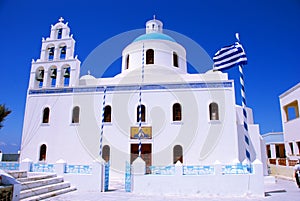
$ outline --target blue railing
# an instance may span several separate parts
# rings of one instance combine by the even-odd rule
[[[31,172],[51,172],[49,173],[55,172],[55,168],[54,164],[45,164],[39,163],[35,163],[33,164],[32,164],[31,168]]]
[[[92,173],[92,169],[90,165],[66,165],[65,168],[65,173],[76,174],[90,174]]]
[[[19,170],[19,163],[17,162],[0,162],[0,169],[10,171],[14,171]]]
[[[235,165],[226,165],[222,166],[222,174],[251,174],[253,171],[252,165],[250,164],[245,164],[239,163]]]
[[[209,175],[214,174],[214,167],[212,166],[183,166],[183,175]]]
[[[151,174],[162,175],[174,175],[175,173],[175,166],[173,165],[169,165],[171,166],[149,166],[149,167]]]

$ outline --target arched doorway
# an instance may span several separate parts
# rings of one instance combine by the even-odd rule
[[[46,153],[47,147],[44,143],[42,146],[41,144],[40,150],[39,161],[45,161],[46,159]]]

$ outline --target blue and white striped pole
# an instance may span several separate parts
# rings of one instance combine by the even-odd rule
[[[243,66],[241,65],[239,65],[240,78],[241,90],[242,105],[243,115],[243,125],[245,132],[244,138],[245,140],[245,153],[248,160],[251,161],[251,156],[249,151],[249,147],[250,143],[248,135],[249,134],[248,131],[247,114],[246,105],[246,99],[245,90],[244,81]],[[240,41],[239,34],[237,33],[236,32],[236,37],[238,41],[239,43]]]
[[[105,109],[106,93],[106,87],[104,87],[103,97],[102,110],[102,119],[101,126],[100,141],[100,157],[102,157],[102,151],[103,135],[104,125],[104,121],[105,115],[104,117]]]
[[[139,91],[139,112],[138,110],[139,118],[139,125],[138,138],[139,142],[138,149],[138,156],[141,157],[142,147],[141,137],[142,135],[142,105],[142,87],[140,84]],[[144,45],[143,43],[142,52],[142,70],[141,75],[142,73],[142,78],[141,83],[145,82],[144,81]]]

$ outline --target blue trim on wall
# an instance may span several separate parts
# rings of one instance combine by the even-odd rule
[[[203,82],[199,83],[195,83],[173,84],[160,84],[142,85],[142,90],[156,90],[175,89],[186,89],[207,88],[232,88],[232,82],[220,82],[208,83]],[[49,94],[70,93],[92,92],[103,92],[104,90],[104,86],[99,86],[95,87],[78,87],[70,88],[72,87],[62,88],[58,88],[36,89],[30,89],[28,93],[30,94],[28,95],[43,94]],[[139,85],[129,85],[123,86],[117,85],[115,86],[107,86],[106,90],[109,91],[134,91],[139,89]]]

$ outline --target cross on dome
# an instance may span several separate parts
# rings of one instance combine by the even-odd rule
[[[61,16],[59,19],[59,23],[60,21],[62,23],[64,20]]]

